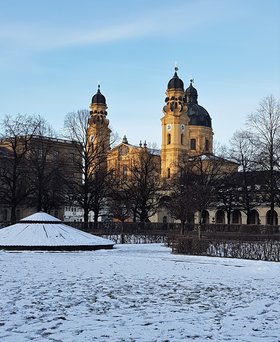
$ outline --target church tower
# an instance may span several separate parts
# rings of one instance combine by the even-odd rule
[[[169,82],[167,87],[165,100],[166,104],[163,108],[164,117],[161,119],[162,125],[162,134],[161,157],[161,173],[163,178],[169,178],[177,172],[178,168],[178,163],[182,155],[188,153],[188,143],[189,139],[187,127],[189,119],[186,113],[187,108],[184,99],[184,85],[182,80],[177,75],[178,68],[176,66],[174,76]]]
[[[178,172],[178,168],[181,158],[204,154],[209,154],[213,153],[213,134],[211,118],[206,109],[199,105],[197,100],[198,96],[197,90],[193,86],[193,80],[191,80],[188,88],[184,91],[184,85],[182,80],[178,77],[177,73],[178,69],[176,67],[173,78],[169,81],[166,92],[166,104],[163,108],[164,117],[161,119],[162,125],[161,165],[161,174],[163,178],[169,178]]]
[[[94,157],[102,159],[102,163],[106,161],[106,156],[110,148],[110,135],[111,131],[109,127],[109,121],[107,118],[107,108],[106,99],[104,95],[100,91],[100,85],[98,85],[98,89],[96,94],[92,97],[92,101],[90,107],[90,117],[88,121],[88,130],[87,132],[88,146],[92,146],[92,149],[96,155]]]

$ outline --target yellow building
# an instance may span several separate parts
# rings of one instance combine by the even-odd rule
[[[109,121],[107,117],[107,105],[105,96],[101,93],[99,85],[97,92],[93,97],[90,106],[90,115],[88,133],[88,138],[91,142],[94,141],[95,149],[99,146],[106,155],[107,169],[113,169],[116,174],[123,179],[128,178],[133,165],[135,165],[144,148],[148,151],[158,166],[157,169],[163,180],[170,178],[178,172],[181,162],[197,155],[207,155],[203,162],[207,164],[213,159],[206,157],[213,155],[213,134],[211,118],[207,110],[198,104],[198,93],[193,84],[193,79],[185,90],[183,81],[179,77],[177,73],[178,69],[176,67],[174,74],[167,85],[165,104],[163,108],[163,116],[161,119],[162,132],[161,141],[161,150],[149,149],[145,142],[141,143],[137,146],[130,144],[125,136],[120,144],[110,149],[110,136]],[[169,216],[165,209],[161,208],[151,220],[161,222],[165,220]],[[231,163],[230,168],[237,166]]]
[[[177,74],[177,67],[175,71],[173,78],[169,81],[166,93],[166,104],[163,108],[164,115],[161,120],[162,124],[161,164],[161,174],[163,178],[168,178],[176,173],[180,160],[187,157],[204,153],[213,153],[213,134],[210,115],[203,107],[199,105],[197,100],[198,96],[197,90],[193,86],[192,79],[188,88],[184,91],[184,84]]]
[[[213,152],[213,134],[211,118],[206,109],[199,105],[197,100],[198,96],[197,90],[193,87],[193,83],[192,79],[189,86],[185,91],[183,82],[178,76],[176,67],[175,73],[168,83],[163,111],[164,115],[161,119],[162,130],[161,147],[160,154],[151,149],[151,153],[158,155],[158,161],[160,165],[161,174],[162,178],[169,178],[176,173],[181,158],[197,155],[204,153],[208,154]],[[109,121],[107,117],[107,109],[106,98],[100,91],[100,86],[98,86],[98,91],[93,97],[90,106],[89,133],[89,139],[94,139],[97,145],[102,144],[102,148],[107,154],[107,161],[108,167],[118,171],[122,174],[126,174],[142,148],[145,148],[146,143],[136,146],[129,144],[125,136],[122,143],[110,150],[110,136]]]

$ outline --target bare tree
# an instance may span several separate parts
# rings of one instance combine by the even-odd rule
[[[37,131],[40,121],[40,117],[31,116],[18,114],[16,117],[6,116],[1,123],[1,147],[6,150],[6,158],[1,162],[0,169],[0,179],[1,183],[0,190],[0,196],[11,210],[11,215],[10,219],[13,224],[16,220],[16,211],[19,205],[25,203],[26,198],[30,192],[30,189],[28,181],[28,165],[26,162],[26,158],[30,148],[30,142]]]
[[[55,136],[55,133],[48,123],[42,118],[41,118],[35,135],[30,142],[30,147],[29,152],[27,155],[27,160],[30,172],[28,172],[31,189],[31,193],[29,196],[29,202],[30,206],[35,206],[38,211],[44,210],[44,211],[49,212],[53,209],[57,209],[64,204],[64,187],[62,175],[67,167],[64,162],[64,156],[57,148]]]
[[[80,110],[76,112],[70,113],[66,116],[65,125],[68,137],[72,140],[76,150],[76,155],[72,156],[74,166],[76,170],[76,175],[70,179],[66,180],[69,191],[74,202],[80,206],[84,212],[85,229],[88,225],[89,213],[92,209],[94,212],[94,219],[96,223],[101,210],[106,204],[106,198],[108,187],[108,179],[113,171],[107,171],[107,166],[106,164],[108,148],[103,140],[102,135],[97,139],[98,137],[90,138],[89,131],[89,124],[90,114],[88,110]]]
[[[199,208],[196,183],[194,181],[196,177],[190,167],[190,164],[180,164],[180,171],[169,181],[167,181],[166,188],[169,189],[166,198],[164,205],[174,219],[180,220],[181,224],[181,234],[184,234],[185,228],[186,223],[193,223],[192,218],[194,214]]]
[[[114,177],[114,181],[112,183],[109,199],[108,205],[109,207],[110,216],[122,222],[123,222],[129,219],[131,215],[131,206],[129,192],[128,190],[127,192],[126,181],[120,176],[116,177]]]
[[[215,201],[218,208],[221,209],[226,212],[227,222],[229,225],[231,222],[232,213],[233,213],[235,209],[240,209],[239,198],[239,191],[238,193],[239,186],[237,185],[235,174],[231,173],[226,173],[221,180],[221,183],[216,193],[216,199]]]
[[[193,173],[193,183],[195,187],[196,191],[196,201],[198,208],[198,218],[199,226],[202,224],[203,214],[207,209],[216,199],[216,194],[218,190],[221,185],[224,173],[231,171],[235,166],[221,156],[216,156],[212,154],[206,155],[204,154],[193,157],[189,160],[190,166]]]
[[[261,170],[266,170],[269,174],[267,185],[267,190],[269,197],[270,209],[271,213],[270,218],[270,224],[274,224],[274,210],[277,199],[279,180],[280,154],[280,102],[272,96],[265,97],[261,102],[255,113],[251,114],[248,119],[248,124],[252,137],[251,141],[257,153],[256,160],[255,160]]]
[[[252,136],[250,132],[244,130],[242,131],[238,131],[235,133],[230,141],[229,158],[235,162],[239,165],[239,174],[232,176],[231,181],[234,185],[236,193],[235,196],[235,204],[240,206],[241,210],[246,214],[247,220],[247,224],[250,224],[250,211],[254,208],[256,204],[254,200],[255,198],[255,194],[252,187],[251,176],[252,172],[257,169],[255,160],[256,158],[256,151],[254,146],[252,143]]]
[[[141,222],[147,222],[152,215],[154,215],[158,207],[160,199],[161,180],[160,179],[160,165],[158,157],[152,150],[144,147],[139,151],[139,156],[132,161],[132,165],[129,169],[129,175],[126,183],[126,187],[134,222],[138,219]]]

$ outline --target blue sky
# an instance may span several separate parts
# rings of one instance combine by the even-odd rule
[[[274,0],[126,0],[82,0],[78,1],[64,0],[0,0],[0,120],[7,114],[39,114],[46,118],[53,127],[62,132],[65,115],[69,112],[87,108],[100,83],[102,93],[106,96],[108,107],[108,116],[111,126],[121,137],[126,134],[130,143],[138,144],[140,139],[161,144],[161,119],[167,83],[174,73],[174,62],[178,62],[179,74],[187,87],[190,78],[194,78],[199,95],[199,103],[207,109],[212,118],[215,140],[225,144],[235,131],[243,126],[247,116],[254,111],[263,97],[271,94],[280,99],[280,0]]]

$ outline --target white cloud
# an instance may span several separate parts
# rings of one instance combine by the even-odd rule
[[[195,28],[207,26],[210,23],[217,21],[218,18],[225,20],[224,16],[221,15],[221,11],[224,12],[223,3],[219,0],[209,2],[197,1],[193,3],[187,3],[180,7],[149,10],[148,14],[143,14],[136,18],[128,20],[123,18],[121,23],[118,24],[94,27],[94,20],[92,25],[87,25],[82,22],[76,23],[80,28],[68,27],[67,23],[50,26],[50,23],[46,23],[34,24],[30,23],[22,24],[13,23],[0,26],[0,44],[4,44],[8,46],[13,46],[17,45],[21,49],[30,51],[54,49],[79,45],[97,44],[123,40],[138,37],[176,35],[180,33],[191,33]]]

